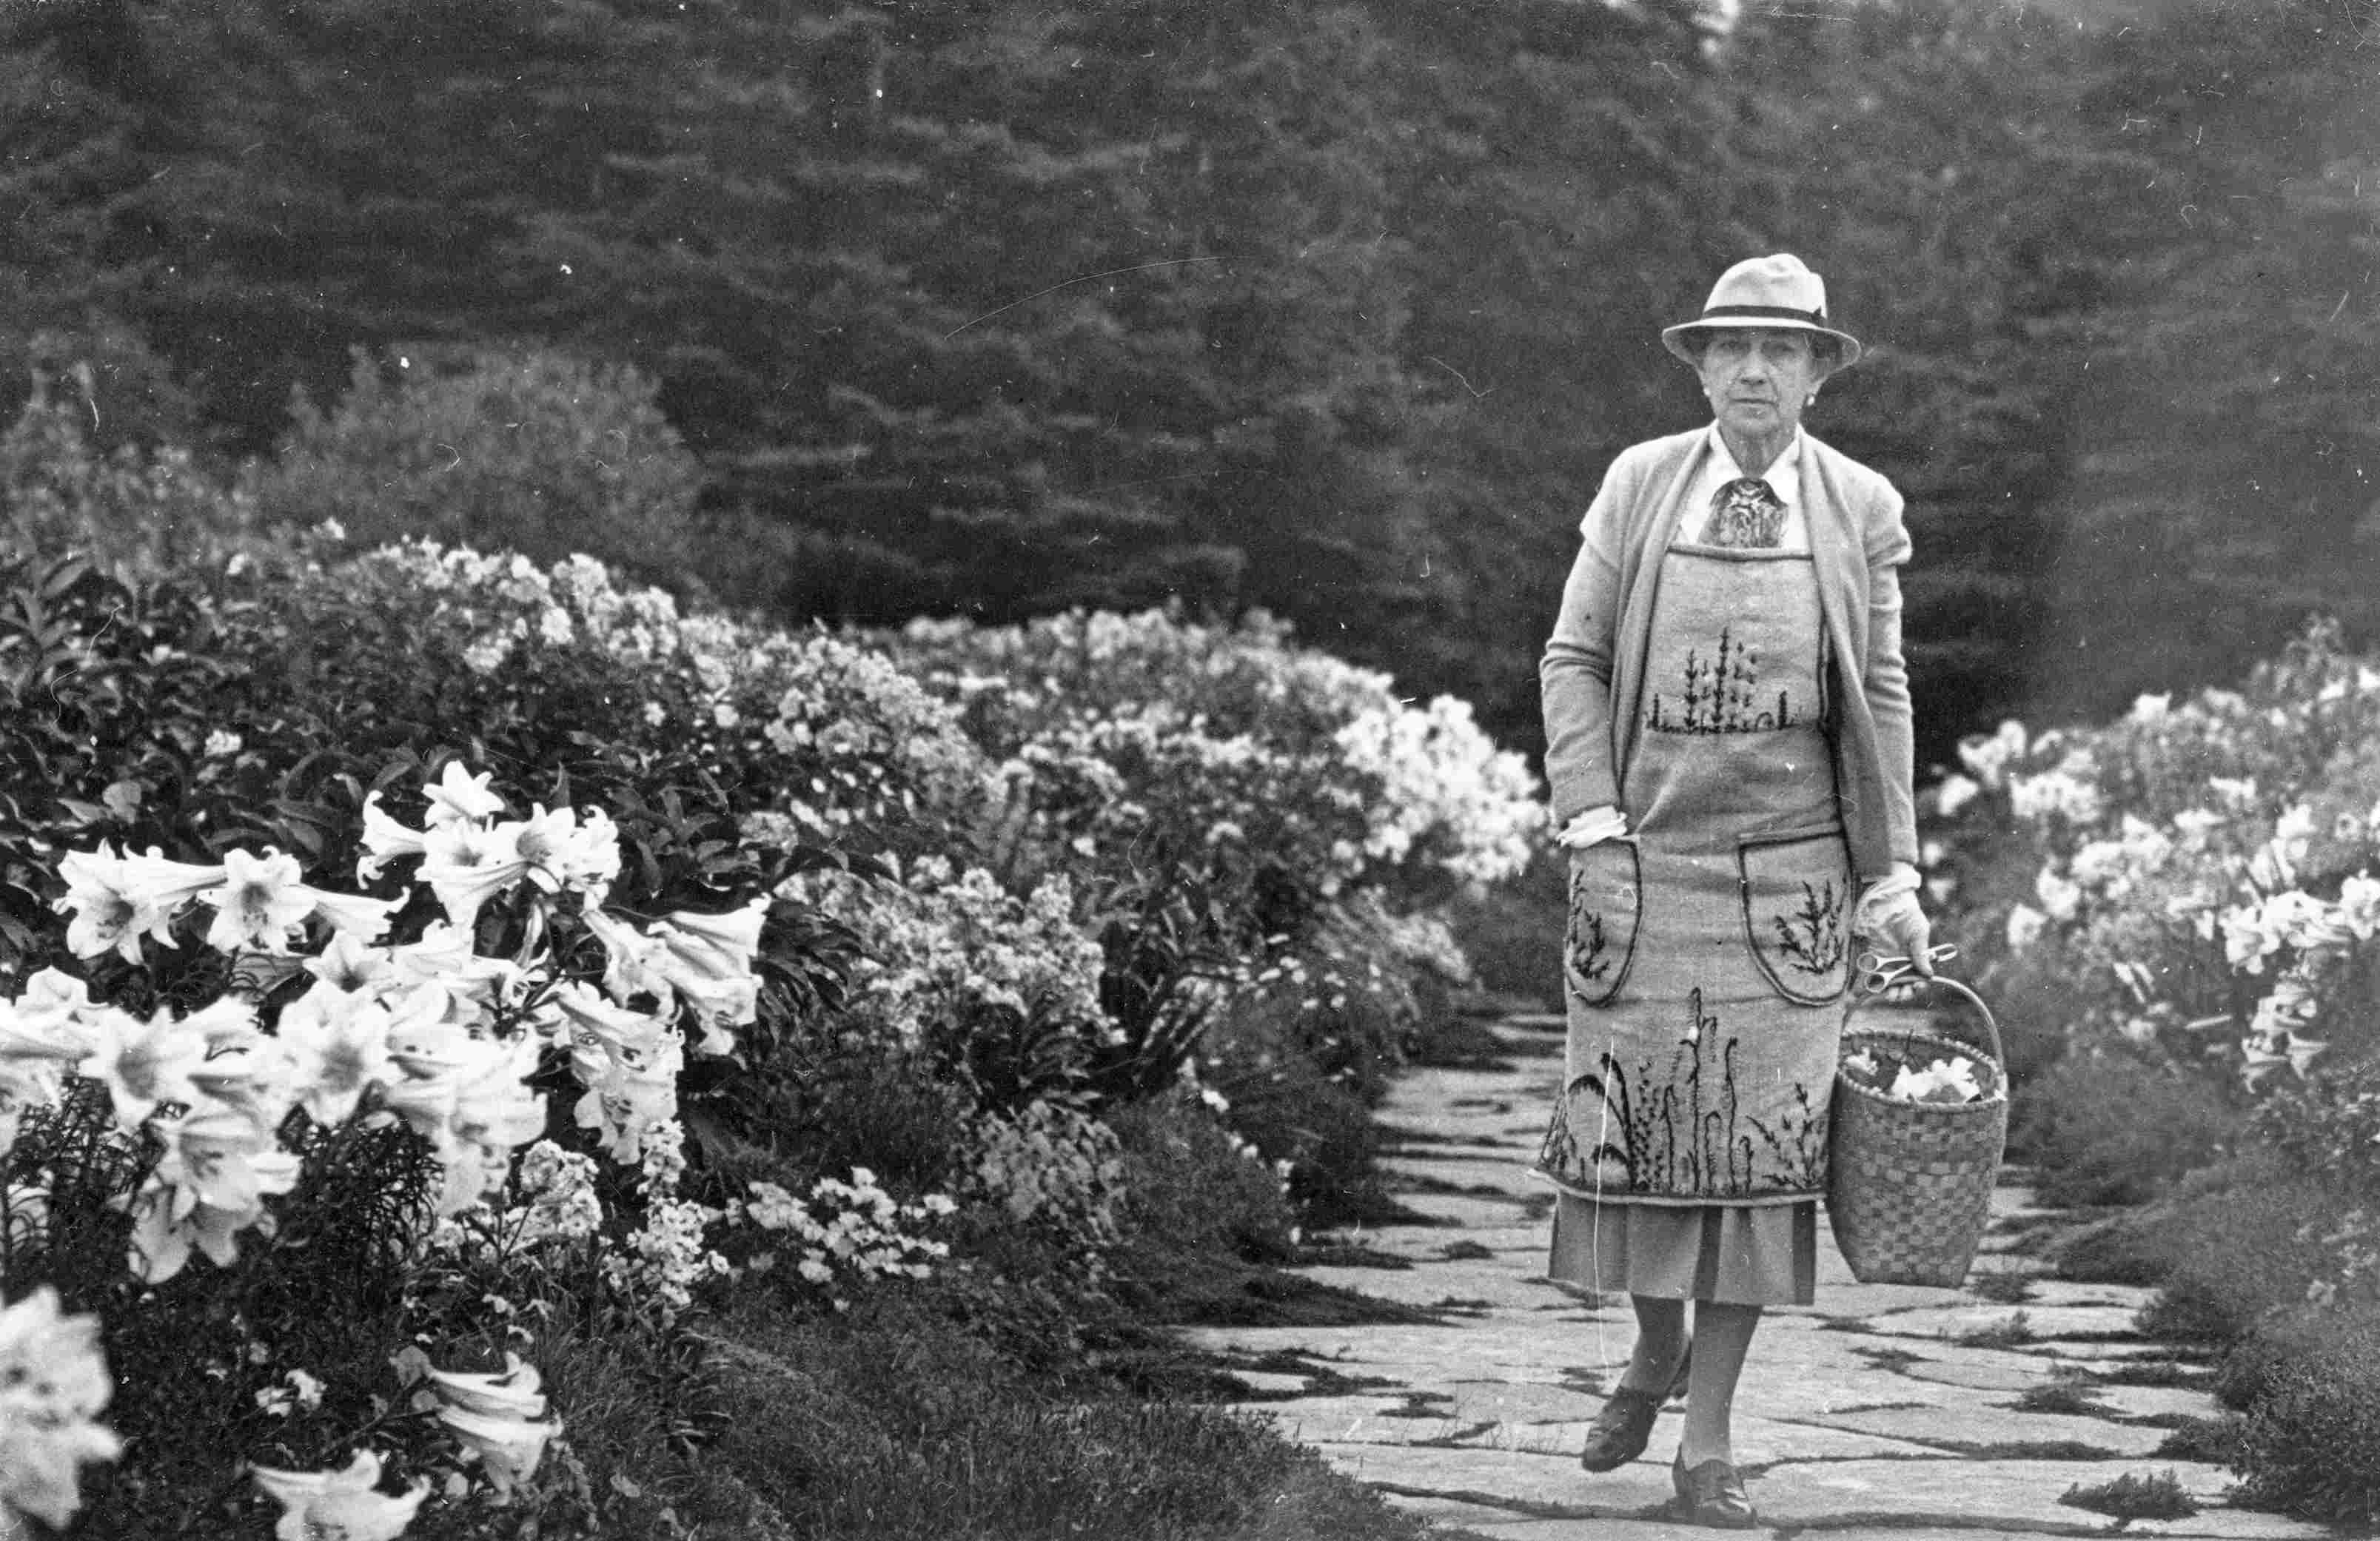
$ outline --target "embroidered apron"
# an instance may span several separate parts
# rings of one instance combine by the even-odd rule
[[[1641,690],[1638,744],[1621,790],[1634,842],[1609,841],[1572,855],[1563,969],[1568,1023],[1565,1082],[1536,1166],[1540,1175],[1578,1195],[1645,1203],[1757,1205],[1812,1200],[1823,1191],[1828,1116],[1847,966],[1853,878],[1834,792],[1823,625],[1809,553],[1679,543],[1664,554]]]

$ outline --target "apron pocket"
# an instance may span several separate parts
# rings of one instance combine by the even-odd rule
[[[1840,826],[1742,839],[1739,845],[1740,889],[1747,940],[1762,971],[1781,997],[1802,1004],[1824,1004],[1840,999],[1846,988],[1852,880],[1846,842]]]
[[[1571,855],[1568,915],[1563,957],[1564,986],[1570,998],[1586,1006],[1607,1005],[1617,996],[1633,960],[1641,911],[1641,879],[1639,855],[1633,842],[1610,839]]]

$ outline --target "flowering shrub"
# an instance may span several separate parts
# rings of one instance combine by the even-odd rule
[[[882,644],[954,707],[996,769],[996,793],[976,830],[990,866],[1013,886],[1066,869],[1106,958],[1101,998],[1117,1037],[1093,1073],[1100,1085],[1145,1096],[1169,1086],[1218,1012],[1231,1009],[1257,977],[1314,950],[1354,912],[1425,918],[1453,890],[1517,873],[1544,819],[1534,781],[1517,757],[1494,749],[1461,703],[1442,699],[1419,711],[1396,698],[1388,677],[1290,644],[1286,629],[1259,615],[1239,628],[1196,625],[1155,612],[1133,617],[1076,613],[1004,629],[920,620]],[[1401,933],[1461,976],[1451,936],[1419,918]]]
[[[318,603],[334,617],[361,607],[402,621],[448,669],[443,683],[499,704],[541,696],[550,710],[588,704],[572,726],[601,735],[642,770],[678,753],[689,755],[721,780],[749,833],[874,837],[978,798],[985,769],[953,712],[880,655],[835,637],[750,625],[713,613],[684,613],[663,590],[618,588],[602,564],[577,555],[542,568],[516,554],[490,555],[422,542],[374,551],[335,566],[300,575],[297,604]],[[356,683],[383,686],[384,658],[353,657]],[[410,698],[425,685],[398,686]]]
[[[545,563],[579,552],[657,578],[681,569],[702,469],[654,404],[656,383],[632,368],[597,365],[542,349],[510,356],[487,349],[409,346],[384,368],[355,349],[346,394],[328,414],[302,397],[276,459],[256,478],[258,499],[270,516],[299,524],[334,518],[368,546],[423,538],[521,552]]]
[[[1357,882],[1402,885],[1408,909],[1451,882],[1491,882],[1519,871],[1544,818],[1534,780],[1518,756],[1496,750],[1462,702],[1442,698],[1418,712],[1396,697],[1390,677],[1292,644],[1286,627],[1260,614],[1236,628],[1192,625],[1154,611],[1132,617],[1078,612],[1005,628],[978,628],[959,621],[916,621],[883,645],[939,693],[964,709],[970,732],[1002,765],[1013,820],[1031,830],[1040,849],[1097,856],[1104,850],[1210,851],[1212,865],[1253,864],[1324,898]]]
[[[1930,793],[1944,819],[1940,868],[1964,885],[1965,928],[1985,940],[2003,978],[2037,969],[2057,973],[2073,1007],[2067,1032],[2077,1051],[2119,1052],[2229,1083],[2231,1097],[2248,1099],[2262,1137],[2314,1170],[2368,1181],[2380,1125],[2380,665],[2345,651],[2332,627],[2317,625],[2237,691],[2207,689],[2188,699],[2145,697],[2119,722],[2033,734],[2015,722],[1961,746],[1962,770]],[[2372,1271],[2361,1226],[2344,1221],[2326,1241],[2339,1265],[2325,1292],[2368,1292]]]
[[[756,1014],[759,905],[722,916],[678,912],[642,926],[601,909],[621,866],[615,829],[601,809],[535,809],[513,820],[488,780],[452,764],[424,789],[423,826],[403,824],[368,797],[359,876],[407,861],[441,912],[404,940],[385,940],[405,902],[309,886],[288,855],[232,850],[216,865],[96,850],[63,857],[65,945],[90,977],[45,968],[0,1013],[0,1156],[9,1159],[4,1274],[110,1299],[107,1282],[70,1244],[103,1210],[116,1213],[120,1265],[154,1292],[185,1273],[197,1255],[229,1271],[271,1242],[309,1183],[386,1133],[400,1133],[429,1168],[415,1219],[401,1211],[373,1238],[385,1264],[477,1234],[532,1245],[610,1234],[605,1273],[617,1289],[668,1316],[690,1304],[692,1285],[725,1268],[702,1240],[714,1213],[683,1198],[677,1071],[686,1051],[725,1054]],[[532,1472],[551,1433],[532,1370],[516,1365],[498,1380],[429,1370],[442,1421],[502,1495]],[[542,1142],[516,1177],[514,1151],[541,1135],[554,1117],[531,1082],[550,1064],[577,1085],[568,1119],[599,1152],[638,1170],[633,1203],[605,1216],[586,1159]],[[153,954],[204,948],[231,963],[212,1000],[126,1009]],[[357,1505],[384,1519],[396,1511],[365,1502],[378,1465],[317,1479],[275,1470],[262,1484],[298,1512]],[[604,959],[599,984],[566,965],[577,932],[592,935]]]
[[[203,471],[188,450],[167,443],[147,448],[128,442],[105,450],[92,444],[89,425],[98,386],[88,364],[55,372],[35,368],[32,396],[0,439],[0,510],[5,510],[6,544],[25,552],[97,551],[129,575],[151,577],[214,560],[261,538],[265,518],[250,491],[221,485]]]
[[[788,880],[786,895],[834,915],[855,931],[862,953],[852,973],[852,1013],[906,1048],[923,1047],[998,1105],[1014,1109],[1077,1086],[1090,1054],[1114,1036],[1100,1004],[1101,950],[1076,921],[1070,882],[1062,876],[1044,877],[1026,898],[1012,897],[981,868],[959,873],[946,857],[928,856],[891,868],[894,882],[868,880],[842,870],[822,869]]]
[[[1176,1177],[1195,1187],[1227,1152],[1233,1209],[1281,1247],[1290,1172],[1319,1193],[1364,1149],[1364,1109],[1416,1013],[1412,977],[1464,972],[1437,902],[1516,868],[1541,815],[1518,760],[1495,753],[1457,702],[1414,710],[1381,677],[1289,646],[1281,630],[1082,615],[1004,632],[830,637],[689,610],[581,556],[547,564],[420,543],[351,555],[337,527],[261,537],[252,506],[167,456],[101,468],[63,409],[27,419],[12,472],[40,526],[0,573],[0,1302],[44,1299],[95,1323],[91,1360],[53,1443],[6,1504],[48,1520],[81,1466],[83,1525],[152,1535],[198,1500],[216,1528],[370,1535],[477,1523],[463,1510],[510,1500],[564,1528],[634,1489],[580,1466],[554,1410],[588,1429],[568,1352],[627,1355],[673,1389],[644,1448],[704,1438],[705,1293],[759,1277],[802,1314],[923,1276],[1028,1341],[1072,1341],[1065,1304],[1118,1288],[1128,1174],[1113,1119],[1158,1098],[1200,1133]],[[130,540],[92,512],[158,510],[187,492],[200,545],[109,568],[42,552],[64,534]],[[254,1482],[225,1484],[225,1450],[255,1460]]]
[[[2312,1076],[2320,1062],[2358,1062],[2380,1041],[2372,1020],[2380,881],[2372,875],[2380,831],[2380,766],[2373,747],[2380,722],[2380,670],[2339,651],[2334,634],[2318,628],[2238,692],[2209,690],[2184,703],[2147,697],[2123,720],[2102,728],[2029,734],[2017,723],[1961,748],[1966,770],[1934,792],[1971,844],[1981,822],[2032,856],[2030,891],[1998,904],[1999,942],[2012,954],[2053,944],[2077,975],[2081,1029],[2192,1063],[2224,1060],[2250,1089]]]

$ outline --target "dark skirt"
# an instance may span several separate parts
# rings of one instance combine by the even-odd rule
[[[1816,1268],[1817,1207],[1815,1201],[1759,1207],[1658,1205],[1601,1201],[1564,1193],[1558,1195],[1548,1267],[1548,1277],[1604,1292],[1742,1304],[1810,1304],[1814,1302]]]

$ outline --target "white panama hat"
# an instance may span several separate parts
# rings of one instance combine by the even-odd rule
[[[1742,261],[1724,272],[1715,285],[1699,318],[1663,329],[1663,344],[1672,354],[1690,364],[1699,365],[1699,357],[1685,345],[1684,334],[1695,331],[1755,328],[1807,331],[1833,339],[1840,355],[1833,368],[1847,368],[1863,354],[1858,339],[1828,324],[1823,280],[1796,256],[1779,253]]]

